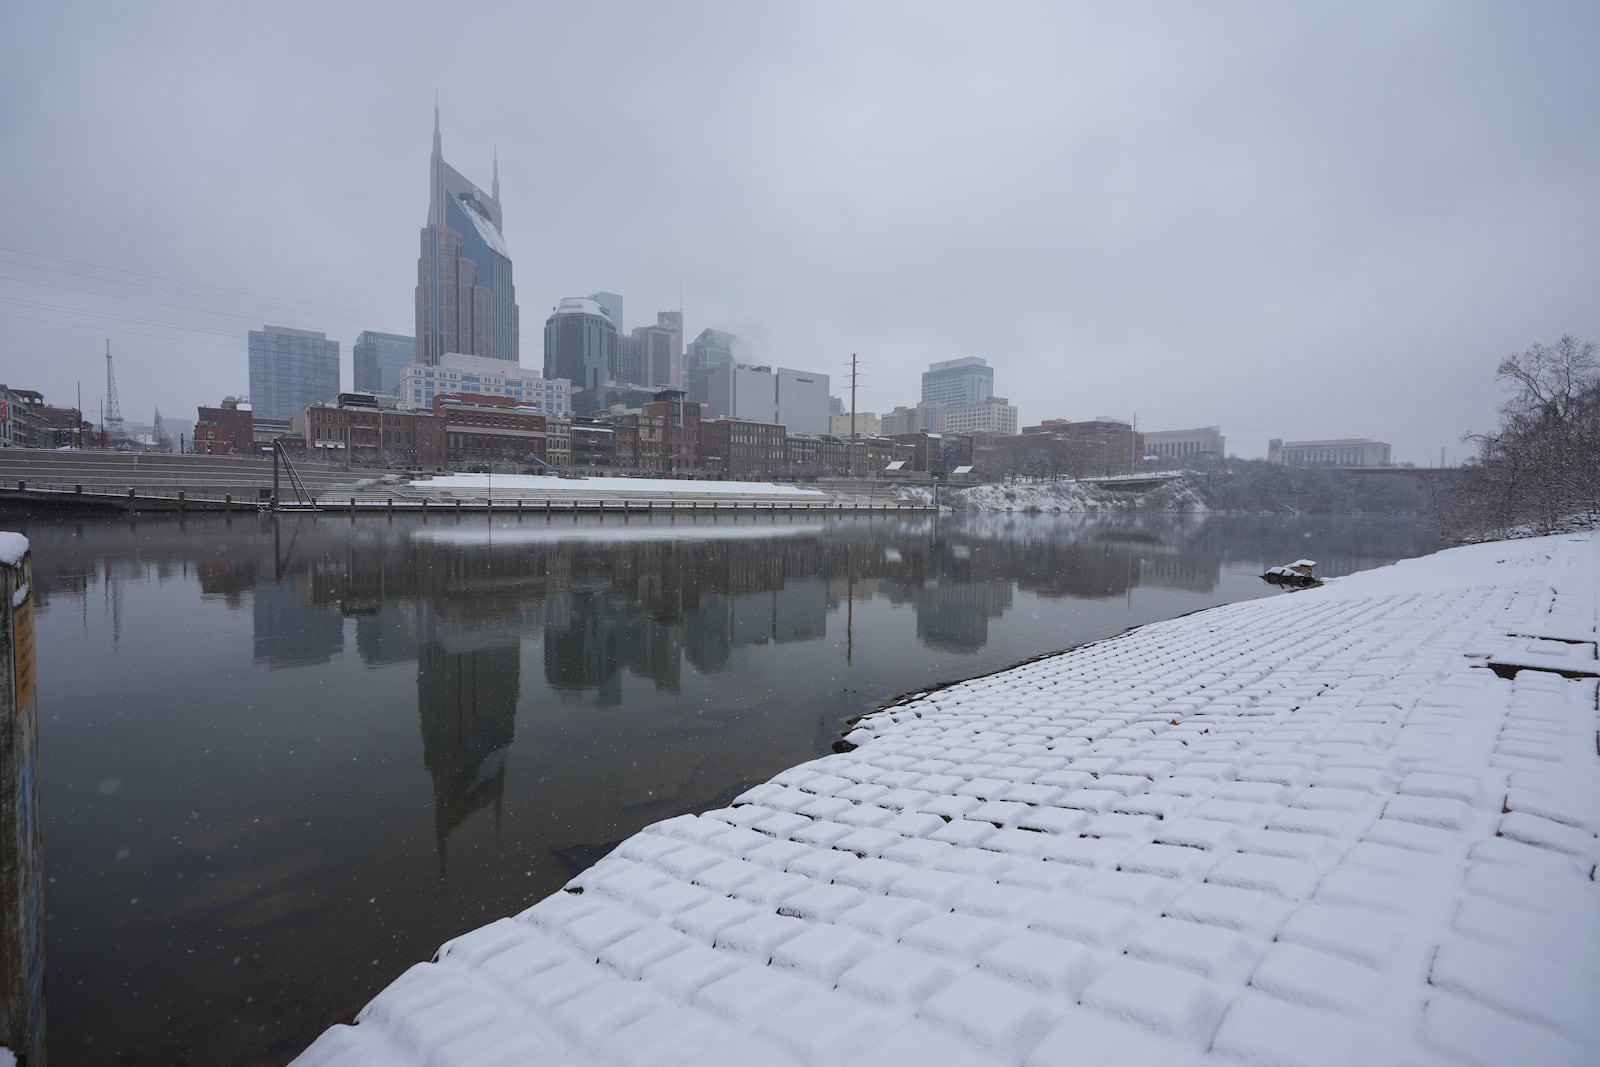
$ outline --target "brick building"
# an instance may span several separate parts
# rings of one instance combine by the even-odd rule
[[[431,413],[380,408],[368,394],[341,394],[334,405],[310,405],[291,418],[289,430],[303,441],[309,455],[354,464],[439,468],[449,463],[444,417]]]
[[[974,445],[972,436],[961,434],[942,434],[921,431],[914,433],[890,435],[887,440],[910,448],[909,469],[918,472],[948,474],[958,466],[971,466],[974,462]]]
[[[194,432],[193,450],[195,454],[218,456],[230,455],[247,456],[255,454],[253,416],[251,407],[232,397],[226,397],[219,407],[197,407],[198,416]]]
[[[95,432],[93,425],[84,421],[79,408],[54,406],[45,404],[43,394],[35,390],[10,388],[0,384],[0,447],[18,447],[52,449],[69,447],[80,448],[106,447],[107,443]]]
[[[444,419],[448,462],[455,466],[506,464],[519,465],[548,463],[548,431],[546,415],[521,406],[511,397],[470,394],[441,394],[434,398],[432,410],[434,417]]]
[[[1129,423],[1111,419],[1081,421],[1047,420],[1036,426],[1025,427],[1021,435],[993,440],[995,463],[1000,472],[1042,477],[1095,477],[1125,473],[1135,468],[1145,453],[1144,435],[1136,432]]]

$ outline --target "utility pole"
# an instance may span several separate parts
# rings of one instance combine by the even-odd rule
[[[858,361],[856,353],[852,353],[851,362],[851,411],[850,434],[849,472],[851,477],[855,477],[857,472],[856,467],[857,437],[856,421],[857,409],[856,405],[857,394]]]

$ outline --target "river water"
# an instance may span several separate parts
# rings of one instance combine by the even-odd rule
[[[1257,577],[1267,567],[1311,556],[1330,577],[1435,550],[1434,540],[1409,520],[1031,516],[633,521],[484,517],[452,519],[289,517],[97,522],[11,521],[33,541],[44,842],[49,1056],[52,1064],[281,1064],[448,938],[545,897],[620,839],[663,817],[723,805],[746,786],[827,751],[847,720],[899,695],[1227,601],[1281,594]]]

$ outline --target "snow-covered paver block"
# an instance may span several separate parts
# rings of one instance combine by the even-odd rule
[[[1596,679],[1580,668],[1595,636],[1600,537],[1571,535],[1463,548],[1331,582],[1321,589],[1215,609],[916,697],[861,721],[848,737],[860,747],[789,769],[720,810],[649,826],[549,899],[452,941],[379,994],[351,1026],[334,1026],[295,1061],[304,1067],[491,1063],[990,1064],[1585,1064],[1600,1046],[1600,728]]]

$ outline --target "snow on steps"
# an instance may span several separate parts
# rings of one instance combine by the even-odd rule
[[[721,810],[650,826],[549,899],[447,943],[433,962],[410,968],[348,1025],[329,1029],[297,1064],[961,1064],[1575,1064],[1591,1062],[1600,1037],[1600,860],[1596,682],[1529,669],[1503,680],[1485,666],[1508,634],[1594,635],[1598,541],[1589,535],[1467,547],[1333,582],[1318,591],[1218,608],[922,696],[862,721],[849,737],[861,747],[792,768]]]

